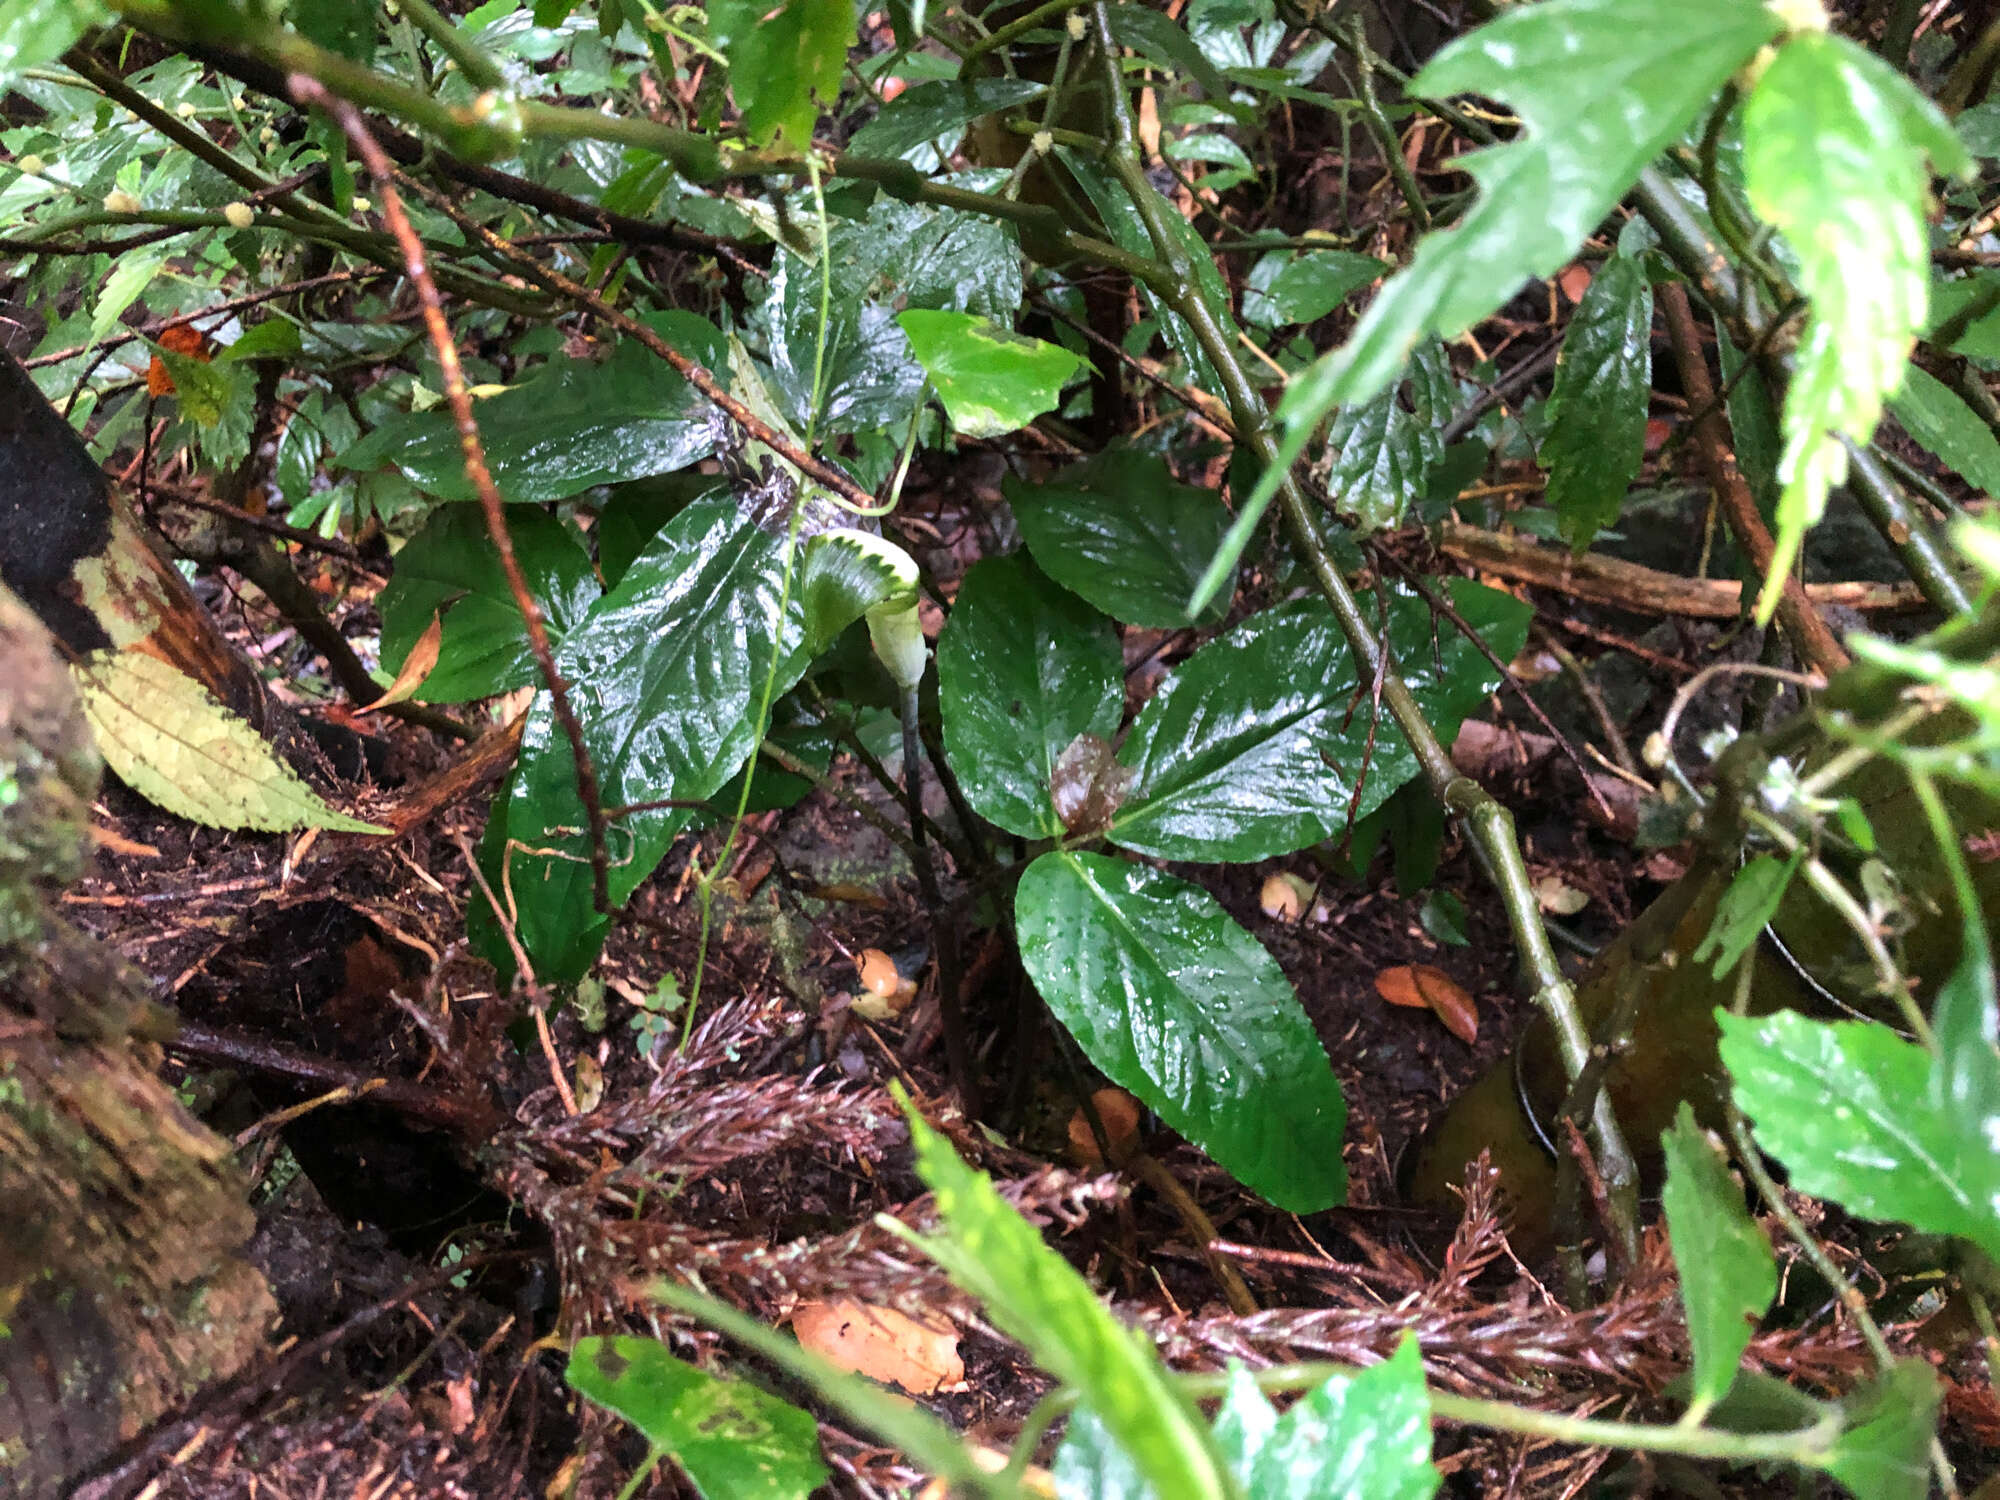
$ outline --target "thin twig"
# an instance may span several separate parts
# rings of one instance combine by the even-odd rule
[[[403,209],[395,184],[395,169],[374,139],[354,106],[307,75],[295,74],[289,81],[294,98],[303,106],[319,105],[336,120],[361,156],[380,196],[383,215],[403,253],[406,269],[417,290],[427,328],[461,440],[466,475],[480,498],[487,524],[556,716],[572,749],[579,795],[588,820],[594,908],[599,914],[610,915],[608,834],[597,774],[564,681],[556,665],[544,618],[516,555],[504,513],[504,503],[490,472],[456,347],[435,282],[430,277],[424,247]]]

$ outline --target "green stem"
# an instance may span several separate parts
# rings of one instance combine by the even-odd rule
[[[1590,1040],[1545,929],[1509,812],[1474,782],[1460,775],[1401,674],[1389,664],[1355,596],[1319,541],[1307,499],[1292,473],[1285,472],[1277,490],[1295,549],[1306,563],[1356,657],[1363,679],[1381,682],[1381,698],[1411,748],[1434,794],[1457,816],[1488,861],[1535,990],[1534,1002],[1549,1018],[1557,1036],[1568,1081],[1574,1082],[1587,1064]],[[1105,0],[1094,0],[1095,20],[1108,71],[1115,137],[1105,160],[1124,185],[1166,270],[1165,285],[1153,289],[1189,324],[1220,378],[1240,438],[1267,471],[1278,468],[1280,455],[1262,402],[1235,354],[1235,342],[1203,295],[1181,239],[1165,221],[1162,204],[1143,175],[1136,148],[1136,130],[1117,63]],[[1628,1263],[1638,1259],[1637,1169],[1607,1097],[1600,1093],[1592,1109],[1592,1140],[1609,1200],[1611,1231]]]
[[[962,54],[963,63],[969,64],[986,53],[1003,46],[1052,20],[1078,8],[1076,0],[1046,0],[1043,4],[1011,22],[995,30],[970,46]]]
[[[428,0],[401,0],[401,10],[413,23],[456,63],[467,79],[481,89],[500,89],[506,87],[507,80],[499,65],[481,49],[469,41],[450,20],[439,13]]]

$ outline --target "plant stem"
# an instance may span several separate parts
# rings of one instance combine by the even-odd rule
[[[1284,474],[1278,492],[1294,547],[1307,565],[1358,661],[1360,678],[1381,682],[1381,697],[1414,754],[1434,794],[1460,819],[1468,836],[1485,857],[1535,989],[1534,1000],[1554,1027],[1568,1080],[1575,1081],[1589,1060],[1590,1041],[1545,928],[1509,812],[1474,782],[1460,775],[1401,674],[1390,666],[1356,598],[1320,543],[1306,497],[1292,474]],[[1126,188],[1166,269],[1165,285],[1153,288],[1190,326],[1221,379],[1240,438],[1268,471],[1280,457],[1261,401],[1235,353],[1235,342],[1203,295],[1180,241],[1164,220],[1163,205],[1146,180],[1137,155],[1136,130],[1117,62],[1105,0],[1094,0],[1094,17],[1110,83],[1115,139],[1105,161]],[[1591,1110],[1592,1143],[1609,1197],[1609,1229],[1627,1261],[1637,1260],[1637,1169],[1607,1097],[1600,1093]]]

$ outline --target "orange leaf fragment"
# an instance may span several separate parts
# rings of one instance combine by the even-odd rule
[[[792,1314],[792,1327],[800,1345],[819,1354],[841,1368],[921,1396],[963,1384],[964,1374],[956,1327],[944,1319],[919,1319],[889,1308],[870,1307],[849,1297],[831,1301],[801,1303]]]
[[[1109,1087],[1093,1092],[1091,1101],[1105,1132],[1113,1162],[1121,1163],[1130,1155],[1137,1141],[1142,1110],[1137,1099],[1123,1089]],[[1072,1159],[1085,1168],[1099,1168],[1104,1164],[1096,1136],[1084,1111],[1078,1108],[1067,1126]]]
[[[395,679],[381,697],[355,710],[356,716],[378,711],[411,698],[436,666],[440,654],[442,630],[441,615],[434,610],[429,623],[409,652]]]
[[[206,336],[187,323],[175,323],[162,330],[156,342],[168,352],[210,362],[216,347]],[[148,395],[155,397],[172,393],[176,387],[163,362],[156,354],[150,359],[147,374]]]
[[[1444,971],[1428,965],[1405,965],[1379,971],[1374,980],[1377,993],[1388,1003],[1406,1007],[1431,1009],[1453,1034],[1470,1045],[1476,1040],[1478,1024],[1477,1006],[1472,997]]]

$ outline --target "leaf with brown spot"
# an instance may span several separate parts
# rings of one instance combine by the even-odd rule
[[[1451,1032],[1469,1045],[1476,1040],[1478,1024],[1477,1006],[1472,997],[1444,971],[1428,965],[1405,965],[1378,971],[1374,983],[1378,994],[1391,1005],[1431,1009]]]

